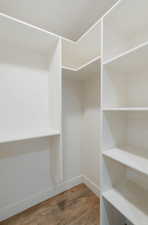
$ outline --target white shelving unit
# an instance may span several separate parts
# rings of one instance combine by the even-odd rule
[[[11,17],[1,13],[0,16],[0,24],[1,28],[0,35],[1,48],[0,55],[0,78],[1,76],[0,87],[0,137],[1,151],[3,150],[5,145],[16,144],[16,149],[20,142],[27,143],[31,139],[37,139],[46,137],[50,137],[48,146],[49,150],[53,148],[52,156],[54,163],[54,171],[53,176],[56,182],[63,180],[63,162],[62,153],[61,130],[61,76],[62,72],[61,57],[61,38],[53,34],[34,26]],[[21,146],[20,148],[20,155],[21,153]]]
[[[101,128],[102,132],[101,155],[101,225],[140,225],[144,225],[148,224],[148,203],[147,199],[148,193],[148,148],[147,133],[148,125],[147,121],[148,115],[148,102],[147,98],[148,80],[147,75],[148,67],[147,63],[148,51],[148,32],[145,28],[148,23],[148,16],[147,12],[148,2],[144,0],[143,1],[125,0],[120,0],[102,19],[102,51],[101,55],[102,59],[101,86]]]
[[[86,167],[89,167],[89,155],[92,148],[96,149],[98,144],[97,137],[99,139],[101,151],[100,158],[100,171],[101,183],[100,187],[101,211],[101,225],[126,225],[128,220],[133,225],[148,225],[148,123],[148,100],[147,96],[148,84],[148,65],[147,61],[148,57],[148,15],[148,0],[119,0],[117,4],[107,13],[76,42],[65,39],[37,27],[0,13],[0,40],[1,44],[0,59],[0,72],[1,76],[0,85],[0,143],[12,142],[35,138],[54,136],[50,142],[54,159],[59,159],[58,163],[53,162],[53,169],[56,175],[55,180],[58,180],[59,173],[62,181],[63,175],[63,163],[62,140],[66,143],[64,148],[71,148],[74,137],[73,127],[68,126],[71,124],[77,129],[76,121],[80,122],[77,110],[72,112],[66,104],[70,104],[71,102],[65,104],[70,112],[70,116],[62,115],[62,84],[62,79],[78,80],[82,83],[88,80],[85,91],[87,103],[83,110],[84,128],[83,146],[87,151],[88,163]],[[82,92],[72,98],[78,103],[78,97],[85,99]],[[97,78],[93,81],[90,89],[92,93],[87,92],[88,85],[93,77]],[[76,84],[76,88],[69,93],[75,94],[78,89]],[[65,128],[62,123],[62,116],[66,122]],[[100,140],[98,137],[99,132],[98,125],[101,131]],[[100,117],[100,125],[97,120]],[[79,103],[78,111],[81,108]],[[98,104],[96,107],[96,98]],[[99,114],[96,118],[96,112]]]
[[[1,106],[0,121],[0,143],[39,137],[58,135],[60,134],[61,100],[61,39],[48,32],[45,32],[35,27],[16,20],[3,14],[0,14],[0,22],[1,26],[0,37],[1,44],[0,63],[1,82],[0,83],[0,102]]]

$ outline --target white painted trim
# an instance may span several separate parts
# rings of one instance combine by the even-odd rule
[[[41,192],[31,196],[28,198],[14,204],[9,205],[3,208],[0,208],[0,221],[4,220],[21,212],[35,205],[40,203],[65,191],[73,187],[82,183],[82,178],[80,175],[69,180],[57,185],[56,186],[48,190],[45,190]]]
[[[82,182],[94,193],[99,197],[100,195],[100,189],[98,185],[97,185],[86,176],[84,175],[82,175]]]

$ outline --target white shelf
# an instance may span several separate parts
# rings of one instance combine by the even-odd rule
[[[105,107],[104,109],[103,107],[103,111],[148,111],[148,107]]]
[[[95,58],[98,58],[100,54],[100,40],[99,40],[101,36],[100,34],[101,32],[101,25],[99,20],[96,24],[77,41],[73,42],[65,39],[62,40],[62,66],[68,68],[72,68],[72,70],[78,70],[85,66],[85,64],[86,64]]]
[[[148,51],[148,42],[145,43],[135,48],[120,55],[105,62],[104,65],[105,67],[109,68],[115,72],[121,73],[122,71],[122,74],[127,74],[136,73],[142,71],[147,70],[148,66],[147,63]]]
[[[16,135],[17,134],[13,135],[7,135],[7,138],[6,136],[0,137],[0,143],[4,143],[11,142],[19,141],[23,140],[32,139],[45,137],[52,136],[60,135],[60,132],[56,130],[52,130],[52,129],[50,130],[45,130],[41,132],[33,132],[29,133],[29,131],[26,135],[25,133],[21,134],[20,133]]]
[[[128,152],[117,148],[112,149],[108,150],[107,150],[103,152],[103,155],[109,158],[119,162],[124,165],[131,168],[143,173],[147,175],[148,175],[148,159],[143,158],[141,157]]]
[[[84,80],[91,76],[92,76],[99,73],[100,67],[100,56],[96,57],[80,67],[80,68],[75,69],[71,67],[66,67],[64,66],[62,67],[63,71],[63,75],[67,78],[69,78],[75,80]]]
[[[147,96],[148,84],[148,65],[147,61],[148,55],[148,30],[144,29],[147,25],[148,17],[147,9],[148,5],[148,1],[130,0],[119,0],[103,18],[102,25],[102,37],[103,41],[102,52],[102,110],[103,116],[101,117],[102,123],[102,159],[101,168],[102,194],[105,204],[101,203],[101,225],[110,225],[127,224],[127,219],[132,225],[148,225],[148,156],[147,152],[148,146],[147,132],[148,126],[147,118],[148,112],[148,100]],[[115,146],[120,146],[119,148]]]
[[[103,64],[104,65],[106,65],[114,62],[114,61],[122,59],[122,57],[125,57],[131,54],[131,55],[134,54],[134,53],[142,48],[147,46],[148,44],[148,42],[144,42],[146,43],[143,43],[137,46],[122,53],[109,59],[104,61]]]
[[[18,48],[18,47],[24,49],[24,50],[29,49],[32,51],[37,52],[41,54],[49,54],[51,49],[52,52],[56,44],[59,39],[59,37],[58,36],[39,28],[30,24],[23,22],[12,17],[6,15],[2,13],[0,13],[0,24],[1,28],[0,35],[0,40],[5,43]]]
[[[148,54],[148,41],[144,44],[139,46],[133,50],[128,52],[127,54],[123,54],[122,56],[110,61],[106,64],[104,64],[103,85],[103,102],[104,108],[109,108],[109,111],[119,109],[117,110],[123,111],[127,110],[132,111],[146,111],[148,106],[147,94],[148,82],[148,78],[147,74],[148,66],[147,62]]]
[[[108,191],[103,193],[103,197],[111,204],[124,216],[134,225],[147,225],[148,223],[148,199],[147,192],[133,184],[129,182],[124,186],[122,188],[116,189],[112,189]]]
[[[148,32],[145,28],[147,25],[148,16],[147,12],[148,2],[145,0],[141,2],[142,1],[136,0],[129,0],[131,1],[125,0],[124,1],[120,0],[109,12],[104,17],[104,30],[103,40],[104,42],[104,59],[107,60],[111,58],[113,58],[128,50],[133,48],[138,45],[147,41],[148,41]],[[134,9],[133,7],[134,4]]]

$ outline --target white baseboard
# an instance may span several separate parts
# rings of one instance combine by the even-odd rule
[[[84,175],[82,175],[82,182],[93,192],[99,197],[100,195],[100,189],[98,185],[97,185],[89,179],[89,178]]]
[[[56,195],[73,187],[77,185],[82,183],[82,177],[80,176],[73,178],[58,185],[57,185],[53,188],[39,193],[29,197],[28,199],[25,199],[12,205],[11,205],[6,206],[8,207],[0,208],[0,221],[2,221],[23,211],[43,201],[55,196]]]

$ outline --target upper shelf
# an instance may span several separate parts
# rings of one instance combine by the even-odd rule
[[[96,75],[98,75],[100,70],[100,65],[99,60],[100,62],[100,57],[97,57],[95,58],[86,64],[82,65],[80,68],[76,69],[71,68],[67,67],[63,67],[63,73],[64,77],[75,80],[84,80],[88,78],[89,77]]]
[[[104,61],[108,60],[129,50],[140,44],[145,42],[148,41],[148,31],[146,28],[148,25],[148,15],[147,11],[148,5],[148,1],[146,0],[141,1],[137,0],[123,0],[125,1],[120,0],[116,6],[110,11],[108,12],[104,18],[104,30],[103,34],[104,40],[104,54],[103,52],[104,57]]]
[[[99,21],[97,24],[96,24],[86,33],[77,41],[75,42],[63,39],[62,42],[62,56],[63,61],[62,63],[63,67],[66,67],[74,69],[72,70],[77,70],[85,64],[90,61],[99,56],[100,56],[100,51],[101,39],[100,41],[101,33],[101,25]]]
[[[140,45],[118,56],[104,62],[104,65],[105,67],[113,72],[119,73],[128,74],[146,71],[148,67],[147,65],[148,49],[148,42],[145,43]]]
[[[29,24],[23,22],[8,16],[1,13],[0,14],[0,25],[1,29],[0,34],[0,39],[2,43],[5,42],[3,43],[9,44],[15,47],[17,46],[18,47],[22,49],[29,49],[32,51],[42,54],[50,53],[50,50],[53,50],[56,45],[57,41],[59,37],[39,28]]]

